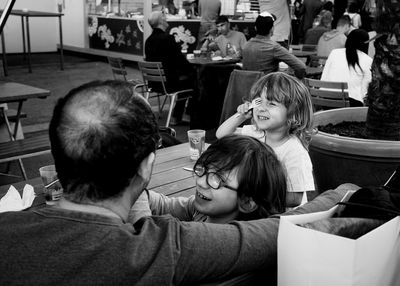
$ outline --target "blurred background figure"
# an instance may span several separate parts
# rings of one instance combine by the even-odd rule
[[[347,12],[344,13],[344,15],[349,15],[349,16],[351,20],[351,25],[356,29],[360,28],[362,26],[361,17],[359,13],[359,7],[357,3],[355,2],[351,2],[348,7]]]
[[[287,48],[288,48],[288,42],[290,34],[291,26],[291,17],[289,11],[289,7],[288,2],[290,1],[284,0],[259,0],[260,11],[261,13],[267,11],[277,17],[274,23],[274,32],[271,39],[276,42]]]
[[[300,43],[303,43],[305,35],[308,29],[312,28],[313,22],[315,18],[319,13],[321,11],[324,4],[325,3],[320,0],[304,0],[303,4],[300,10],[301,19],[298,32],[299,38]]]
[[[333,19],[332,14],[330,11],[324,10],[317,16],[319,20],[319,21],[317,26],[307,30],[304,40],[304,44],[317,45],[320,38],[324,33],[330,31],[331,29],[331,24]]]
[[[319,56],[328,57],[332,50],[345,47],[345,43],[347,38],[347,34],[350,29],[350,19],[348,15],[344,15],[338,21],[336,29],[326,32],[320,37],[318,42],[317,49],[317,55]]]
[[[208,34],[208,32],[216,29],[215,22],[220,14],[221,8],[221,4],[220,0],[199,0],[198,5],[198,12],[201,17],[200,27],[197,39],[198,41],[197,45],[197,49],[200,49],[204,42],[206,38],[206,34]]]
[[[321,80],[329,81],[344,82],[348,82],[348,91],[350,99],[350,106],[363,106],[364,100],[366,96],[369,83],[371,82],[372,76],[371,72],[372,58],[368,56],[368,43],[369,37],[367,32],[361,29],[356,29],[349,34],[346,41],[345,48],[332,50],[326,62],[321,78]]]

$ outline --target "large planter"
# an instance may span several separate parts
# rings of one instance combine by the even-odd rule
[[[400,166],[400,141],[371,140],[340,136],[319,131],[313,138],[310,145],[310,154],[313,164],[315,179],[318,191],[323,191],[334,188],[343,183],[352,183],[362,186],[378,186],[384,184],[399,164]],[[317,112],[314,115],[315,126],[324,125],[331,123],[335,124],[344,121],[365,121],[368,107],[355,107],[353,108],[343,108]]]

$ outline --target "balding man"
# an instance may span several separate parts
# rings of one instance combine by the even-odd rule
[[[156,148],[159,138],[156,119],[150,107],[142,97],[133,93],[131,84],[123,81],[90,82],[74,89],[58,101],[54,111],[49,130],[53,155],[59,178],[64,190],[64,195],[57,205],[49,206],[40,209],[0,213],[0,285],[196,285],[201,282],[222,281],[248,272],[262,271],[265,284],[276,275],[276,269],[268,276],[266,271],[275,269],[277,262],[277,240],[279,221],[278,217],[246,222],[233,222],[227,225],[207,223],[181,222],[170,216],[145,217],[133,224],[128,221],[129,211],[149,183],[156,154]],[[346,192],[344,188],[331,192],[325,192],[317,198],[291,212],[296,214],[325,210],[339,202]]]
[[[174,37],[166,32],[168,25],[165,14],[161,11],[155,11],[150,14],[148,21],[153,30],[151,34],[145,43],[145,51],[146,61],[162,62],[166,74],[167,84],[167,91],[172,92],[178,90],[193,88],[193,68],[182,53],[181,48],[175,40]],[[186,102],[181,100],[176,103],[170,124],[175,125],[181,122]],[[187,94],[183,94],[182,96],[187,96]]]

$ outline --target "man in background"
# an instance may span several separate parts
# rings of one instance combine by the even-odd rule
[[[193,68],[182,53],[181,48],[175,40],[174,37],[166,32],[168,25],[165,14],[161,11],[155,11],[150,14],[148,21],[153,30],[152,33],[145,42],[145,51],[146,61],[162,62],[165,71],[167,83],[167,88],[168,92],[186,89],[192,89],[194,85],[194,73]],[[172,125],[176,125],[181,123],[185,107],[185,101],[179,100],[179,96],[172,115],[170,123]],[[151,87],[157,91],[161,87]],[[188,95],[180,94],[184,97]]]
[[[202,49],[214,51],[219,51],[223,57],[228,56],[239,58],[241,57],[243,48],[247,41],[244,34],[242,32],[231,30],[229,20],[227,16],[223,15],[220,15],[217,20],[216,23],[218,35],[215,39],[208,38],[204,43]]]
[[[288,48],[288,42],[291,29],[291,17],[290,17],[288,1],[286,0],[259,0],[260,10],[261,13],[266,11],[276,16],[276,19],[274,23],[274,32],[271,39],[276,42],[287,48]]]
[[[304,44],[313,45],[317,45],[320,38],[324,33],[330,31],[331,29],[331,25],[333,17],[331,12],[326,10],[322,10],[319,16],[319,22],[317,26],[307,30],[304,41]]]
[[[306,68],[305,64],[299,59],[293,55],[289,53],[289,51],[276,42],[271,39],[274,29],[275,16],[267,12],[263,12],[256,18],[255,27],[257,35],[248,41],[243,50],[243,57],[242,61],[244,70],[261,71],[267,74],[273,72],[278,71],[279,67],[279,62],[284,62],[294,70],[296,77],[300,78],[300,79],[304,77]]]
[[[321,36],[318,42],[317,49],[317,55],[319,56],[328,57],[331,51],[338,48],[344,48],[347,37],[346,36],[350,30],[350,19],[348,15],[344,15],[338,20],[336,29],[326,32]]]

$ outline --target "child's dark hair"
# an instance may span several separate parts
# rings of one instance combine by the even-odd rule
[[[194,166],[200,165],[208,169],[212,168],[217,173],[222,173],[229,172],[236,168],[237,172],[238,187],[237,190],[238,194],[238,198],[251,198],[258,206],[256,210],[250,213],[244,213],[240,212],[238,220],[246,220],[264,218],[275,214],[284,212],[286,207],[286,192],[287,188],[286,181],[286,174],[284,169],[274,152],[269,146],[252,137],[239,135],[229,135],[218,140],[210,146],[200,157]]]
[[[308,150],[308,146],[311,139],[311,135],[314,133],[313,124],[313,106],[311,100],[311,96],[308,89],[301,81],[294,77],[282,72],[274,72],[260,78],[253,86],[250,93],[252,99],[259,97],[265,96],[267,100],[272,100],[283,104],[287,109],[287,113],[289,133],[297,136],[300,140],[303,146]]]

